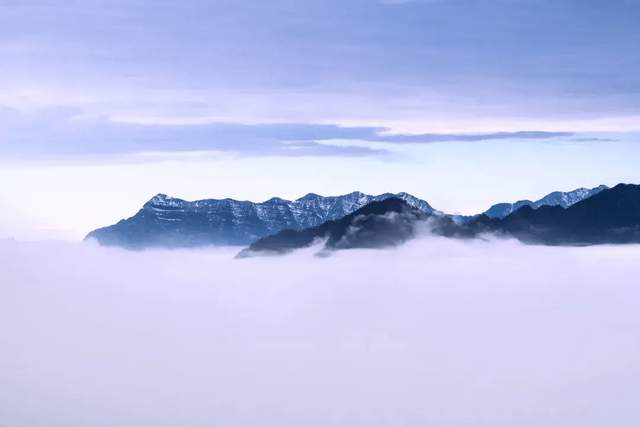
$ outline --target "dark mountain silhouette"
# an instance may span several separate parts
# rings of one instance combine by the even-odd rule
[[[591,189],[581,188],[568,192],[553,192],[534,202],[529,200],[521,200],[514,203],[502,203],[494,205],[488,210],[484,214],[491,218],[503,218],[516,211],[522,207],[527,205],[535,209],[545,206],[560,206],[566,209],[576,203],[591,197],[608,188],[607,186],[602,185]]]
[[[502,219],[488,217],[484,214],[467,225],[477,233],[484,231],[495,232],[513,236],[527,243],[554,245],[584,245],[601,244],[640,243],[640,185],[620,184],[613,188],[604,190],[565,209],[560,206],[542,206],[537,209],[528,206],[524,206]]]
[[[591,189],[581,188],[568,192],[563,192],[555,191],[536,201],[524,200],[520,200],[514,203],[501,203],[495,204],[486,211],[483,214],[490,218],[504,218],[522,207],[526,205],[530,206],[534,209],[547,205],[552,206],[559,206],[567,208],[580,201],[593,196],[604,190],[610,188],[604,185],[599,186]],[[460,225],[466,224],[477,218],[482,214],[472,215],[473,216],[454,215],[450,215],[455,222]]]
[[[378,248],[393,247],[401,244],[416,236],[419,226],[423,225],[432,233],[439,235],[451,237],[458,236],[470,236],[469,232],[459,227],[449,217],[432,215],[414,207],[399,198],[391,198],[378,202],[373,202],[338,220],[326,222],[319,226],[299,231],[288,229],[271,236],[258,240],[240,253],[237,257],[241,258],[263,253],[283,254],[293,250],[310,246],[317,241],[324,240],[324,250],[334,250],[356,248]]]

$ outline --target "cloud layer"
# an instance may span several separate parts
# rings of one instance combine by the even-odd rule
[[[332,156],[349,157],[384,156],[392,154],[389,150],[355,145],[338,146],[330,142],[334,140],[357,144],[363,141],[399,144],[419,144],[452,141],[463,141],[467,142],[512,139],[549,139],[573,136],[569,132],[506,132],[475,134],[422,134],[416,135],[388,134],[389,129],[383,127],[343,126],[323,124],[288,123],[251,125],[235,123],[224,123],[169,125],[125,123],[101,119],[90,120],[79,118],[80,110],[57,108],[45,109],[27,113],[8,108],[0,108],[0,136],[3,140],[0,151],[8,159],[50,158],[54,156],[99,155],[111,155],[162,152],[219,151],[232,152],[247,156]]]
[[[54,4],[40,0],[0,4],[0,52],[6,65],[0,72],[0,103],[16,106],[67,105],[110,116],[135,115],[139,117],[226,117],[231,121],[345,121],[374,122],[383,118],[443,121],[465,127],[462,122],[474,118],[498,124],[517,118],[527,120],[542,118],[550,125],[559,120],[634,117],[640,114],[637,46],[640,39],[634,1],[623,0],[557,3],[549,0],[472,2],[466,1],[416,1],[393,5],[371,0],[310,0],[302,3],[290,0],[186,1],[126,2],[121,0],[89,1],[62,0]]]
[[[3,341],[0,357],[0,423],[8,426],[96,426],[256,425],[307,426],[466,425],[500,427],[519,425],[552,427],[638,424],[640,417],[637,402],[640,397],[640,326],[638,318],[640,260],[637,247],[548,248],[522,246],[512,241],[467,243],[427,238],[390,251],[353,250],[320,260],[305,251],[285,257],[236,260],[226,251],[128,253],[89,245],[0,242],[0,265],[4,274],[0,290],[0,335]]]

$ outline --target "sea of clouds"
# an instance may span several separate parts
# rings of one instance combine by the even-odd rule
[[[0,242],[0,425],[7,427],[197,426],[359,427],[394,426],[563,427],[640,426],[640,246],[607,246],[576,248],[526,246],[514,241],[462,241],[426,237],[392,250],[341,250],[326,258],[315,257],[316,247],[285,256],[233,259],[238,249],[224,249],[128,252],[87,243],[50,243]]]

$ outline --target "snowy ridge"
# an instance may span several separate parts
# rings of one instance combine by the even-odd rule
[[[503,218],[516,211],[523,206],[527,205],[535,209],[545,205],[552,206],[560,206],[566,209],[576,203],[592,196],[604,190],[610,188],[604,185],[591,189],[581,188],[568,192],[553,192],[542,198],[534,202],[527,200],[523,200],[512,204],[506,203],[502,203],[493,206],[484,214],[491,218]]]
[[[538,208],[545,206],[559,206],[564,209],[543,210],[578,225],[586,220],[590,225],[593,205],[604,204],[611,210],[619,209],[621,217],[602,218],[612,224],[631,225],[637,229],[637,193],[637,186],[630,189],[621,184],[612,189],[602,185],[592,189],[581,188],[568,192],[554,192],[534,202],[528,200],[494,205],[483,215],[467,216],[447,215],[435,210],[426,202],[406,193],[391,194],[387,193],[375,196],[355,192],[341,196],[325,197],[310,193],[294,201],[290,201],[275,197],[261,203],[229,199],[188,201],[159,194],[150,199],[137,214],[114,225],[95,230],[86,237],[97,239],[100,244],[121,246],[132,249],[143,249],[149,247],[167,247],[178,248],[214,245],[232,245],[245,246],[264,238],[288,229],[291,233],[320,226],[341,219],[374,202],[380,202],[395,196],[405,201],[404,210],[409,205],[429,215],[444,216],[431,219],[463,225],[500,228],[502,223],[518,232],[522,220],[529,215],[535,216]],[[625,238],[606,236],[602,230],[590,235],[587,229],[585,236],[597,242],[622,241],[637,242],[637,236],[633,233]],[[558,240],[560,234],[568,232],[561,227],[555,227],[554,232],[556,236],[533,236],[540,239]],[[469,231],[468,227],[458,227],[456,232]],[[543,215],[538,221],[553,221]],[[621,208],[621,202],[630,206]],[[533,208],[520,210],[524,206]]]
[[[407,201],[410,205],[430,214],[438,213],[426,202],[406,193],[391,194],[387,193],[376,196],[367,195],[360,192],[354,192],[343,196],[325,197],[310,193],[294,201],[290,201],[275,197],[261,203],[228,199],[214,199],[200,200],[191,202],[161,194],[156,195],[143,206],[144,210],[155,213],[159,220],[175,220],[178,213],[193,213],[204,214],[208,216],[230,215],[233,222],[241,222],[245,219],[254,218],[269,223],[279,223],[272,228],[280,228],[281,223],[288,228],[301,229],[317,226],[329,220],[335,220],[341,218],[374,201],[380,201],[392,197],[397,197]]]
[[[286,229],[300,230],[321,225],[327,221],[339,219],[374,201],[378,201],[393,197],[398,197],[429,214],[437,213],[429,204],[406,193],[396,195],[388,193],[376,196],[367,195],[360,192],[354,192],[343,196],[325,197],[310,193],[294,201],[290,201],[275,197],[261,203],[256,203],[231,199],[187,201],[163,194],[159,194],[150,199],[137,214],[114,225],[93,231],[87,236],[97,239],[101,244],[121,246],[136,249],[158,246],[167,247],[193,247],[211,245],[247,245],[259,239]]]
[[[491,208],[483,213],[490,218],[504,218],[524,206],[530,206],[534,209],[547,205],[550,206],[561,206],[565,209],[579,202],[599,193],[604,190],[609,189],[606,185],[601,185],[591,189],[581,188],[568,192],[553,192],[536,201],[524,200],[518,201],[514,203],[501,203],[491,206]],[[466,224],[481,215],[481,214],[471,216],[453,215],[448,215],[456,224],[461,225]]]

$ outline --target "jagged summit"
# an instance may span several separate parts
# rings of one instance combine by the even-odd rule
[[[290,201],[277,197],[273,197],[263,203],[268,204],[284,204],[291,203]]]
[[[180,206],[185,203],[189,203],[183,200],[174,198],[162,193],[156,195],[143,205],[143,209],[151,210],[156,209],[159,207],[176,207]]]
[[[314,193],[309,193],[304,196],[298,199],[295,200],[297,201],[302,201],[315,200],[322,197]]]
[[[173,198],[167,195],[162,193],[158,193],[147,202],[146,204],[163,204],[168,201],[173,199]]]

